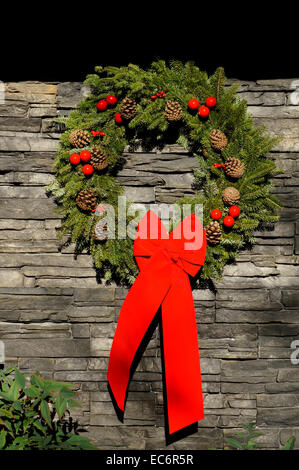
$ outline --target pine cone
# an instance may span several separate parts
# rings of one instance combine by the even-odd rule
[[[227,142],[227,138],[224,133],[223,133],[219,130],[214,129],[211,133],[210,136],[210,142],[213,149],[220,151],[224,149],[227,145],[228,141]]]
[[[120,108],[120,112],[121,118],[125,120],[129,120],[133,118],[136,114],[137,110],[136,107],[136,103],[134,99],[126,97],[122,102]]]
[[[225,173],[232,178],[237,178],[235,179],[242,177],[244,173],[244,163],[242,163],[239,159],[231,157],[226,160],[225,165]]]
[[[209,243],[214,245],[218,244],[221,240],[222,235],[220,226],[218,222],[214,220],[215,221],[210,222],[210,223],[206,228],[206,238]]]
[[[97,223],[95,227],[93,235],[93,239],[96,241],[103,241],[107,239],[108,237],[107,223],[102,221],[101,218]]]
[[[169,121],[172,122],[181,120],[183,113],[181,106],[177,101],[172,101],[170,100],[166,102],[166,104],[164,113],[164,117]]]
[[[83,210],[87,211],[95,209],[95,208],[97,204],[97,198],[95,193],[93,189],[91,188],[86,189],[88,190],[83,190],[78,193],[76,200],[76,202],[79,208]]]
[[[240,198],[240,194],[238,190],[236,188],[232,187],[228,187],[223,191],[222,196],[222,198],[224,203],[229,206],[236,205],[238,202]]]
[[[70,133],[69,137],[69,141],[72,146],[76,148],[81,148],[90,144],[90,137],[88,131],[84,130],[75,130]]]
[[[97,146],[94,146],[91,151],[90,153],[91,153],[90,163],[93,167],[95,170],[99,171],[105,169],[108,165],[109,162],[107,156],[106,156],[101,148]]]

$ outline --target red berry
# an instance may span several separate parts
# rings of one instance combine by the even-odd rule
[[[82,162],[86,162],[90,160],[91,156],[90,152],[86,150],[83,150],[80,154],[80,158]]]
[[[122,118],[121,117],[120,113],[117,113],[114,118],[116,123],[118,123],[118,124],[123,122]]]
[[[117,102],[117,98],[115,96],[111,95],[107,95],[106,100],[107,104],[111,106],[114,106]]]
[[[74,153],[70,156],[69,160],[71,164],[76,165],[80,163],[80,155],[78,153]]]
[[[189,109],[193,110],[198,109],[200,104],[198,100],[196,99],[191,99],[188,103],[188,105]]]
[[[99,111],[104,111],[106,110],[108,105],[107,104],[106,100],[103,99],[99,101],[96,106]]]
[[[210,214],[211,218],[213,218],[215,220],[219,220],[222,216],[222,212],[218,209],[213,209]]]
[[[151,98],[152,100],[153,98],[153,100],[157,98],[157,96],[156,95],[152,95]]]
[[[211,96],[207,98],[206,101],[206,106],[210,107],[208,108],[212,108],[216,105],[217,101],[216,98],[213,97]]]
[[[229,210],[229,215],[235,218],[239,216],[240,212],[240,208],[237,206],[231,206]]]
[[[199,109],[198,114],[202,117],[206,117],[208,116],[210,112],[209,108],[205,106],[201,106]]]
[[[84,174],[84,175],[88,176],[92,174],[94,170],[92,166],[93,165],[87,164],[82,167],[82,171]]]
[[[227,227],[229,227],[233,226],[235,222],[234,218],[230,216],[225,216],[223,220],[223,224]]]
[[[101,136],[105,136],[106,134],[107,133],[100,131],[102,132],[99,132],[100,137]]]

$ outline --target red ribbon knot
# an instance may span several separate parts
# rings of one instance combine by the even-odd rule
[[[122,306],[111,350],[107,376],[110,387],[119,408],[124,411],[126,392],[130,376],[130,369],[139,346],[158,310],[161,306],[166,389],[169,433],[171,434],[199,420],[204,418],[200,364],[195,312],[189,275],[194,276],[204,264],[206,249],[206,235],[199,220],[193,213],[186,218],[169,234],[160,220],[154,212],[148,211],[139,224],[136,235],[133,252],[140,271]]]

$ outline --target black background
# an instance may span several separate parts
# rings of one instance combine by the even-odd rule
[[[1,41],[1,59],[0,80],[5,81],[34,80],[49,81],[83,81],[87,73],[93,73],[95,65],[125,65],[130,62],[146,67],[157,58],[168,60],[174,58],[184,61],[193,60],[202,69],[211,74],[217,66],[224,66],[227,77],[248,80],[299,77],[299,55],[296,18],[298,13],[292,9],[284,12],[273,4],[264,14],[262,10],[262,4],[239,4],[238,11],[228,11],[225,4],[222,9],[215,3],[208,5],[203,11],[200,3],[189,4],[185,2],[168,6],[164,3],[139,3],[129,8],[127,3],[119,4],[110,1],[109,5],[84,3],[68,4],[68,11],[62,11],[63,5],[48,3],[38,4],[33,7],[26,5],[22,8],[16,4],[13,13],[10,11],[0,31]]]

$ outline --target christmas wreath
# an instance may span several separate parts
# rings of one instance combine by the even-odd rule
[[[206,232],[208,244],[205,264],[199,275],[201,279],[220,279],[223,267],[228,262],[234,260],[240,249],[254,243],[253,232],[264,225],[273,223],[278,220],[279,202],[272,193],[271,177],[281,172],[266,155],[279,139],[270,137],[263,127],[255,127],[251,117],[247,113],[247,103],[237,95],[238,85],[226,86],[223,68],[219,68],[210,77],[192,63],[183,64],[174,60],[168,65],[163,61],[156,61],[146,71],[136,65],[117,67],[95,67],[96,74],[88,75],[85,84],[90,86],[91,92],[65,120],[66,131],[62,134],[55,162],[56,176],[47,189],[55,195],[63,217],[61,233],[70,235],[70,240],[76,243],[76,253],[85,249],[92,254],[99,278],[110,279],[129,285],[133,282],[138,272],[133,256],[133,242],[131,238],[119,239],[106,238],[105,229],[94,211],[99,202],[117,207],[118,197],[123,190],[117,179],[117,170],[125,147],[140,144],[145,148],[162,147],[167,143],[178,143],[189,150],[190,157],[198,160],[200,168],[194,170],[195,183],[197,190],[194,196],[181,199],[177,204],[203,204],[203,221]]]

